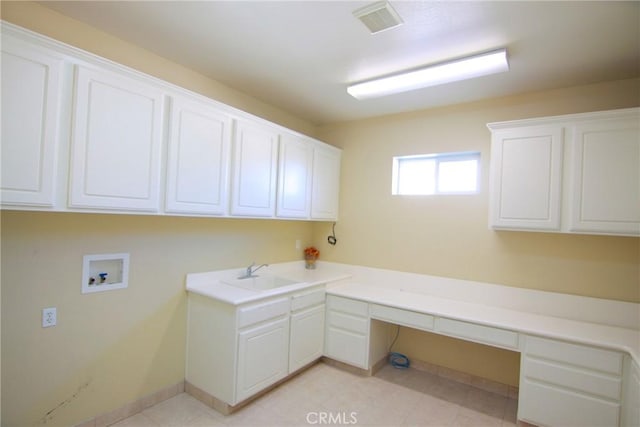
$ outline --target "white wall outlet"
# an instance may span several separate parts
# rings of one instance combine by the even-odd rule
[[[300,239],[296,239],[295,244],[295,246],[296,250],[300,250],[301,248],[301,241]]]
[[[44,308],[42,311],[42,327],[51,327],[56,325],[57,323],[57,309],[54,307],[50,308]]]

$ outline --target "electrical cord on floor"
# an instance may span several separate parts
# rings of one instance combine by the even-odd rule
[[[400,353],[390,351],[393,347],[399,336],[400,327],[398,324],[397,328],[396,335],[394,339],[389,347],[389,362],[394,368],[401,369],[405,369],[409,368],[410,364],[409,358]]]

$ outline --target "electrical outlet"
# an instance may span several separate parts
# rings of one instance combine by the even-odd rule
[[[301,248],[301,241],[300,239],[296,239],[295,244],[295,246],[296,250],[300,250]]]
[[[42,311],[42,327],[51,327],[56,325],[57,321],[57,309],[54,307],[50,308],[44,308]]]

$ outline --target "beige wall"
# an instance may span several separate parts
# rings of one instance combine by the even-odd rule
[[[150,216],[32,213],[3,211],[1,215],[2,241],[2,426],[52,425],[69,426],[126,404],[184,379],[186,312],[185,274],[246,265],[253,261],[272,263],[300,259],[300,254],[295,249],[295,239],[310,245],[312,226],[307,222],[154,217]],[[285,126],[313,136],[315,128],[312,124],[220,84],[184,67],[31,2],[3,2],[1,6],[2,19],[92,52]],[[129,252],[131,257],[130,287],[126,290],[87,295],[80,295],[82,254]],[[40,325],[41,308],[53,306],[58,308],[58,327],[43,329]]]
[[[640,242],[639,238],[501,231],[488,230],[488,177],[490,150],[490,134],[485,124],[489,122],[628,107],[640,105],[640,80],[627,80],[525,95],[327,126],[320,129],[320,138],[343,148],[339,222],[336,227],[339,244],[331,248],[324,237],[330,232],[331,224],[321,223],[315,225],[316,240],[324,242],[321,249],[327,259],[341,262],[574,294],[636,302],[640,301]],[[476,195],[420,196],[391,196],[391,175],[392,157],[398,155],[423,154],[455,151],[481,151],[481,191]]]
[[[488,175],[490,151],[490,134],[486,127],[487,122],[629,107],[640,105],[640,80],[628,80],[524,95],[326,126],[320,129],[320,138],[343,148],[339,222],[335,225],[338,243],[334,248],[325,242],[331,231],[331,224],[319,223],[314,225],[314,240],[322,243],[320,249],[325,259],[346,263],[495,283],[505,285],[636,302],[640,301],[640,242],[639,238],[497,231],[488,230]],[[481,189],[478,195],[414,197],[391,196],[391,169],[393,156],[453,151],[481,151]],[[415,358],[512,385],[518,385],[519,354],[406,329],[403,330],[394,349]]]
[[[272,263],[300,259],[300,254],[295,248],[295,239],[310,244],[311,228],[308,222],[57,213],[36,213],[3,211],[1,215],[2,239],[2,423],[7,426],[51,425],[69,426],[132,401],[185,379],[186,297],[184,282],[186,273],[246,266],[252,261]],[[81,271],[83,254],[128,252],[130,256],[129,289],[81,295]],[[58,326],[44,329],[40,325],[41,308],[57,306]]]
[[[2,212],[2,425],[41,425],[52,408],[49,425],[70,425],[112,409],[184,379],[185,306],[184,275],[190,272],[229,268],[253,261],[274,262],[299,259],[294,240],[320,245],[323,259],[356,264],[639,302],[639,240],[635,238],[496,232],[487,229],[488,134],[486,122],[638,105],[639,81],[625,81],[533,94],[323,127],[320,132],[312,125],[160,57],[32,3],[2,2],[2,18],[193,90],[262,117],[343,147],[340,220],[336,227],[338,246],[324,244],[332,226],[328,223],[156,217],[146,216]],[[392,155],[480,149],[483,160],[482,192],[476,196],[417,198],[395,198],[390,195],[390,168]],[[517,384],[518,354],[404,329],[395,349],[414,357],[510,384]],[[131,256],[130,288],[104,294],[80,295],[81,259],[85,253],[130,252]],[[40,328],[40,309],[51,306],[58,307],[59,326],[47,329]]]

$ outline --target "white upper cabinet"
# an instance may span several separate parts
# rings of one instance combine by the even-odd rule
[[[73,117],[73,126],[70,193],[70,206],[85,208],[157,211],[159,207],[160,162],[163,139],[162,131],[163,91],[146,82],[110,72],[78,66],[76,74],[76,96]]]
[[[341,150],[192,92],[3,21],[0,29],[2,36],[2,60],[0,208],[10,209],[89,212],[147,213],[210,216],[336,220]]]
[[[282,134],[280,142],[279,167],[278,174],[277,217],[308,218],[310,214],[313,159],[313,144],[299,137],[287,134]]]
[[[339,191],[340,170],[341,162],[341,151],[334,147],[319,144],[314,146],[312,188],[311,215],[311,219],[328,220],[336,220],[338,215]]]
[[[640,236],[640,108],[626,109],[488,124],[492,135],[490,227],[500,229],[569,232],[587,234]]]
[[[573,190],[570,194],[570,207],[571,211],[569,230],[578,232],[587,231],[640,235],[640,115],[633,114],[628,117],[606,120],[596,120],[576,125],[573,130],[572,169]]]
[[[60,95],[63,60],[53,54],[5,35],[2,41],[2,51],[1,66],[2,76],[1,99],[2,103],[1,160],[1,203],[5,205],[52,207],[55,199],[56,155],[59,135]]]
[[[237,120],[233,140],[233,173],[231,207],[231,214],[241,216],[264,217],[273,217],[275,213],[278,158],[278,133],[275,129],[258,123],[245,120]]]
[[[183,97],[177,96],[172,98],[167,169],[166,200],[166,212],[222,215],[226,213],[228,204],[228,174],[230,158],[231,132],[232,118],[209,105]]]
[[[491,179],[491,188],[490,215],[492,226],[496,228],[515,228],[556,231],[560,229],[561,211],[561,193],[563,150],[562,130],[561,126],[533,126],[495,131],[492,136]]]

